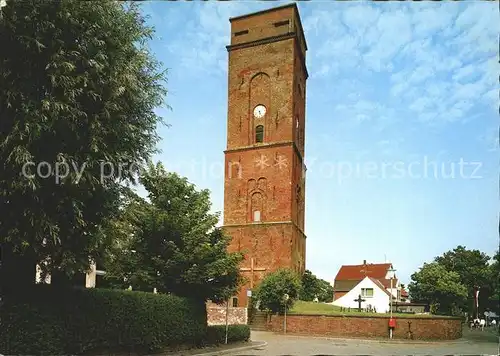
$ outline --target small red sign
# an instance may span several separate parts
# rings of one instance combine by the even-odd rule
[[[396,320],[394,318],[390,318],[389,321],[389,327],[391,328],[395,328],[396,326]]]

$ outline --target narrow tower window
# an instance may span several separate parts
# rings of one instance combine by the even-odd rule
[[[297,144],[300,140],[300,129],[299,120],[297,116],[296,121],[296,138]]]
[[[256,128],[255,139],[256,143],[261,143],[263,142],[264,134],[264,126],[262,125],[258,125]]]
[[[260,222],[262,219],[263,205],[263,201],[264,197],[262,193],[258,192],[256,192],[251,195],[250,206],[250,220],[254,222]]]

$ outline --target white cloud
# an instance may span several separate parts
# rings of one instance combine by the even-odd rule
[[[191,11],[176,12],[174,21],[184,25],[183,32],[179,32],[175,38],[171,41],[167,47],[171,55],[176,57],[184,67],[178,71],[189,69],[187,73],[194,75],[206,74],[224,74],[227,70],[227,52],[225,47],[230,43],[230,25],[229,18],[258,10],[262,6],[245,2],[233,1],[235,2],[226,2],[223,7],[219,3],[209,2],[183,4],[183,11],[189,6]]]
[[[388,126],[397,120],[397,113],[395,109],[386,106],[379,102],[363,99],[359,100],[352,100],[351,102],[335,106],[333,112],[333,116],[345,126],[350,127],[369,123],[374,130],[379,132],[384,130]]]
[[[467,65],[465,66],[460,68],[456,70],[454,75],[453,76],[453,80],[457,81],[458,82],[462,81],[467,78],[470,78],[470,76],[477,74],[478,71],[476,67],[472,65]]]
[[[415,119],[421,122],[449,122],[464,121],[473,115],[474,106],[484,102],[490,103],[499,97],[493,90],[498,87],[497,36],[500,29],[498,11],[493,3],[424,3],[378,7],[370,3],[357,3],[353,5],[332,6],[329,10],[314,11],[304,20],[309,43],[313,43],[309,55],[314,66],[311,71],[333,84],[344,77],[353,76],[371,83],[374,75],[390,75],[388,87],[382,85],[376,89],[379,95],[386,90],[394,105],[408,108],[415,113]],[[374,116],[358,108],[361,112],[352,112],[352,119],[364,122]],[[344,87],[342,94],[349,99],[354,92]],[[362,86],[357,91],[365,90]],[[325,70],[334,67],[336,70]]]
[[[443,123],[462,121],[472,116],[475,105],[499,101],[495,90],[498,86],[497,39],[500,21],[494,3],[441,3],[393,4],[389,6],[377,6],[373,3],[347,3],[325,6],[310,3],[301,7],[302,20],[308,44],[307,62],[311,80],[322,80],[329,89],[322,92],[316,87],[316,99],[334,91],[339,100],[348,100],[343,118],[358,123],[370,121],[380,124],[403,120],[393,114],[402,107],[414,113],[414,117],[404,117],[405,121],[435,122],[439,121]],[[192,4],[192,12],[173,11],[173,20],[184,24],[184,32],[178,34],[168,47],[172,55],[179,58],[184,68],[178,70],[194,75],[218,74],[223,76],[227,70],[227,53],[225,47],[229,42],[230,17],[262,9],[261,3],[239,2],[226,2],[223,6],[214,3]],[[370,103],[385,102],[368,110],[351,103],[361,98]],[[355,77],[357,82],[353,84],[346,79]],[[373,81],[378,76],[386,76],[380,81]],[[375,83],[375,87],[370,87],[365,83]],[[277,6],[274,2],[267,7]],[[181,7],[171,6],[176,10]]]
[[[410,105],[409,109],[410,109],[417,112],[422,113],[427,111],[435,106],[432,100],[427,97],[419,97]]]
[[[433,68],[428,66],[419,66],[414,70],[408,78],[408,83],[413,85],[418,84],[434,76],[435,72]]]
[[[412,36],[412,32],[408,14],[400,10],[383,12],[378,19],[377,26],[373,27],[366,35],[366,39],[368,43],[372,44],[371,48],[364,57],[365,63],[375,71],[384,70],[388,64],[404,45],[411,41]]]
[[[363,38],[366,33],[370,28],[376,24],[378,19],[380,15],[380,10],[372,7],[361,5],[357,5],[352,7],[348,7],[342,14],[342,20],[345,25],[359,38]]]
[[[436,6],[425,4],[418,6],[415,3],[415,7],[418,8],[413,14],[412,19],[412,23],[414,27],[414,35],[417,37],[426,37],[442,30],[452,21],[456,14],[456,6],[444,3],[442,3]]]

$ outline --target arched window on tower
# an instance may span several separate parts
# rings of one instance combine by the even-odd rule
[[[262,125],[257,125],[255,131],[255,139],[256,143],[262,143],[264,138],[264,126]]]

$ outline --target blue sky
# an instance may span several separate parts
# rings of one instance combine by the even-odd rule
[[[404,283],[424,262],[460,244],[492,254],[498,248],[498,68],[498,6],[493,2],[403,2],[381,3],[312,1],[300,3],[299,8],[308,45],[307,64],[310,76],[307,83],[306,127],[306,200],[307,268],[320,277],[332,281],[341,264],[392,261]],[[212,194],[214,212],[223,210],[223,151],[226,145],[227,96],[227,45],[230,39],[229,17],[273,7],[285,2],[234,1],[230,2],[148,2],[143,6],[157,32],[150,48],[169,70],[167,102],[173,110],[158,110],[170,127],[160,127],[162,153],[155,156],[169,169],[185,176],[200,188],[209,188]]]

